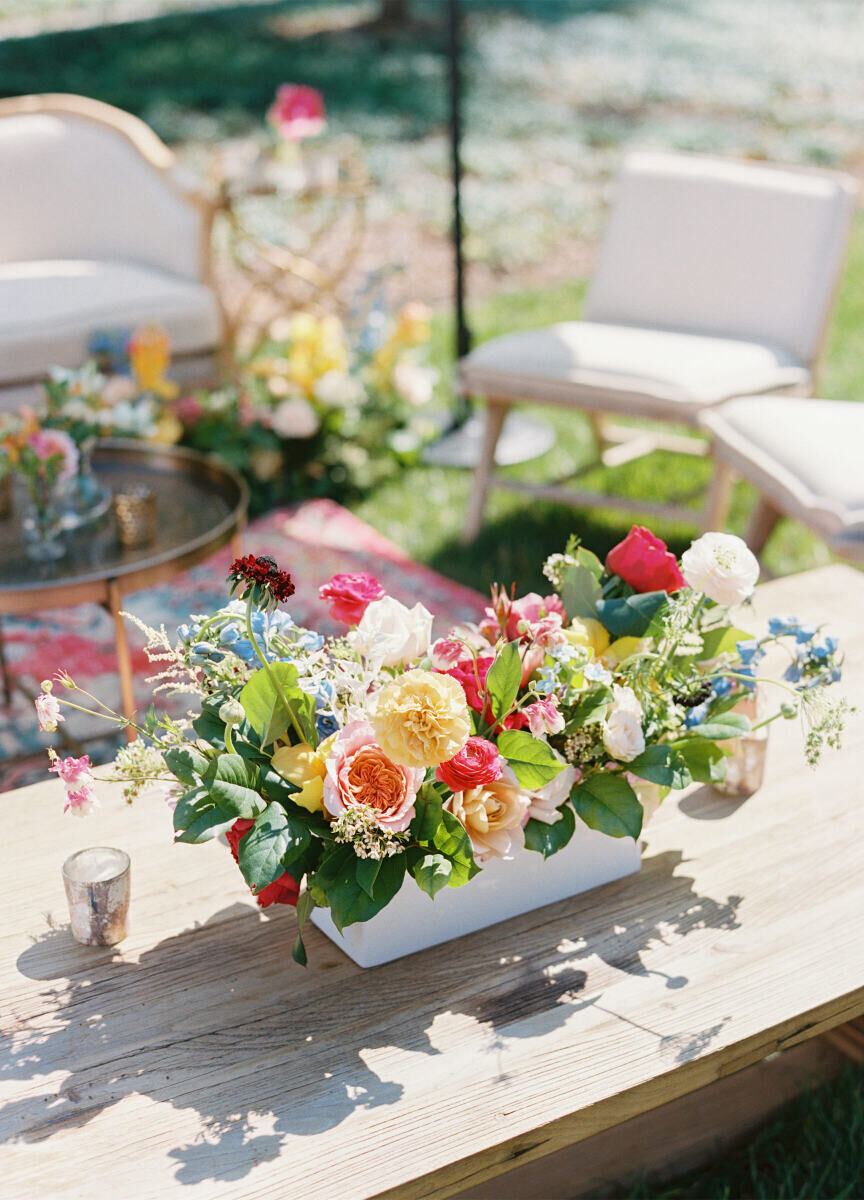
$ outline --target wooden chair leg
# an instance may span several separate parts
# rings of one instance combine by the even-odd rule
[[[735,479],[734,469],[725,461],[714,458],[714,473],[709,488],[703,520],[703,531],[722,531],[726,527]]]
[[[585,415],[587,415],[592,430],[596,445],[597,457],[601,458],[604,450],[608,443],[605,430],[605,419],[600,413],[590,412]]]
[[[509,402],[488,398],[483,439],[480,456],[474,474],[471,496],[461,537],[462,544],[470,542],[476,537],[482,526],[486,500],[495,467],[495,451],[505,418],[510,407]]]
[[[761,496],[750,518],[745,536],[745,540],[754,554],[759,556],[783,513],[770,502],[766,497]]]

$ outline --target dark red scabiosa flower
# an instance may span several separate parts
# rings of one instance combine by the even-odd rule
[[[274,560],[268,556],[247,555],[234,561],[229,571],[228,578],[232,585],[230,595],[238,591],[240,600],[245,600],[251,594],[256,605],[261,609],[275,608],[276,604],[287,600],[296,590],[289,573],[279,569]]]
[[[291,875],[286,872],[255,895],[258,905],[263,908],[278,903],[296,906],[299,895],[299,886]],[[256,823],[251,820],[239,818],[225,834],[234,860],[239,864],[239,843]]]

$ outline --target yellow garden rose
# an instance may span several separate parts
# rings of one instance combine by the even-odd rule
[[[155,443],[165,445],[173,445],[180,441],[183,434],[183,427],[178,418],[171,413],[167,413],[159,418],[154,432],[149,440]]]
[[[562,631],[569,644],[578,647],[584,647],[591,650],[595,657],[599,657],[608,648],[610,641],[609,633],[599,620],[591,618],[574,618],[568,627]]]
[[[324,762],[307,742],[291,746],[280,746],[272,757],[272,766],[283,778],[301,788],[300,792],[291,795],[292,801],[311,812],[323,811],[323,783],[326,772]]]
[[[373,696],[368,708],[369,719],[379,745],[395,763],[413,768],[432,767],[450,759],[462,749],[471,732],[470,714],[461,684],[449,676],[418,670],[412,670],[396,678]]]

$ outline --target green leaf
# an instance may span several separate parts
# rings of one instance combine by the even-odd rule
[[[300,727],[305,740],[311,745],[317,745],[314,716],[314,699],[297,688],[297,670],[291,663],[275,662],[268,668],[262,668],[253,674],[240,693],[239,699],[249,722],[261,740],[262,746],[272,744],[292,727],[292,712]]]
[[[210,763],[202,782],[215,804],[228,816],[235,818],[257,818],[267,806],[267,802],[260,793],[260,779],[258,768],[237,754],[222,754]]]
[[[183,793],[178,799],[173,812],[173,827],[175,831],[182,831],[205,810],[214,807],[214,803],[203,787],[199,785]]]
[[[721,654],[735,652],[737,641],[752,641],[752,635],[733,626],[720,626],[701,634],[703,641],[703,647],[694,658],[699,661],[706,661],[712,659]]]
[[[163,758],[167,767],[180,782],[193,786],[199,783],[209,764],[209,760],[195,748],[190,746],[173,746],[163,752]]]
[[[672,748],[684,762],[693,780],[702,783],[720,783],[725,779],[726,769],[724,750],[712,742],[699,738],[681,739],[671,744]]]
[[[621,775],[609,773],[594,773],[573,788],[570,797],[578,816],[591,828],[613,837],[638,837],[642,829],[643,810],[633,789]]]
[[[415,801],[415,815],[411,822],[410,831],[416,841],[428,843],[433,840],[442,822],[442,802],[440,797],[431,785],[423,785]]]
[[[422,856],[411,866],[411,872],[419,887],[434,900],[436,893],[448,884],[453,873],[453,862],[441,853],[430,853]]]
[[[296,808],[291,799],[292,795],[298,793],[301,789],[284,778],[267,763],[259,767],[261,785],[262,789],[269,800],[279,802],[283,804],[290,803]]]
[[[670,745],[658,744],[647,746],[644,752],[635,759],[627,763],[627,770],[640,778],[668,788],[679,789],[687,787],[692,780],[684,760]]]
[[[545,859],[557,852],[569,843],[575,831],[575,819],[574,812],[568,805],[561,810],[561,818],[552,825],[530,818],[525,827],[525,845],[527,849],[541,853]]]
[[[192,728],[199,737],[218,750],[225,750],[225,745],[224,737],[225,725],[218,717],[218,711],[209,706],[205,700],[202,704],[201,714],[192,721]]]
[[[572,710],[565,727],[565,732],[569,734],[578,728],[604,720],[606,713],[606,707],[613,699],[612,689],[604,685],[597,685],[591,687],[582,694],[578,702]]]
[[[500,754],[507,759],[522,787],[531,790],[539,788],[550,782],[563,770],[566,764],[558,758],[548,744],[535,738],[525,730],[503,731],[498,740],[498,747]]]
[[[585,547],[581,546],[576,550],[575,557],[579,565],[588,569],[595,577],[598,581],[601,580],[604,573],[604,565],[596,555]]]
[[[690,735],[715,741],[738,737],[751,731],[751,721],[743,714],[732,712],[724,712],[711,717],[702,724],[692,727],[689,731]]]
[[[667,593],[662,590],[613,599],[602,599],[598,601],[596,615],[609,632],[613,639],[626,636],[641,637],[645,635],[656,613],[667,602]]]
[[[176,841],[188,844],[200,844],[213,839],[228,831],[234,823],[234,818],[226,819],[224,813],[214,805],[208,808],[202,808],[181,833],[177,834]]]
[[[360,859],[357,863],[355,874],[357,881],[369,897],[374,899],[374,886],[383,860],[367,859]]]
[[[598,605],[601,595],[601,587],[598,579],[591,567],[581,564],[577,566],[566,566],[562,573],[562,585],[559,594],[568,618],[582,617],[598,618]]]
[[[459,820],[447,810],[443,809],[441,823],[432,842],[432,847],[450,860],[453,869],[447,885],[453,888],[463,886],[480,871],[474,859],[470,838]]]
[[[507,642],[499,653],[489,670],[486,681],[486,690],[493,714],[499,722],[509,712],[515,700],[521,683],[522,673],[522,665],[518,642]]]
[[[312,892],[308,888],[299,895],[296,908],[298,925],[298,935],[292,950],[292,957],[299,965],[307,966],[307,957],[302,935],[303,928],[316,905]]]
[[[256,820],[254,826],[240,841],[238,855],[240,868],[246,880],[255,892],[260,891],[281,876],[292,861],[304,851],[310,840],[309,831],[300,819],[288,817],[281,805],[272,802]]]
[[[340,877],[327,892],[333,922],[340,931],[349,925],[369,920],[379,912],[397,893],[403,882],[406,868],[406,855],[402,853],[382,859],[375,883],[375,899],[371,898],[358,881],[354,873]],[[364,860],[354,860],[359,863]]]

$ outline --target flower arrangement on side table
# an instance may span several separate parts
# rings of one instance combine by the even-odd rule
[[[546,858],[563,850],[581,824],[613,839],[638,839],[646,812],[670,789],[724,779],[724,744],[749,732],[752,722],[737,710],[758,682],[757,664],[769,641],[794,645],[777,716],[803,716],[808,760],[815,764],[824,745],[838,746],[848,705],[825,694],[840,672],[836,641],[783,617],[758,641],[730,622],[727,609],[750,597],[759,566],[740,538],[712,532],[696,540],[679,562],[651,532],[636,526],[602,563],[574,539],[543,568],[555,591],[516,598],[497,587],[482,619],[432,641],[432,615],[419,603],[407,609],[367,574],[336,575],[320,592],[345,634],[330,638],[297,626],[281,607],[296,590],[290,576],[267,557],[237,559],[229,572],[233,599],[216,613],[192,617],[173,643],[163,630],[149,630],[149,655],[159,667],[157,690],[191,690],[199,698],[187,724],[151,712],[137,727],[142,737],[119,753],[110,777],[124,779],[129,800],[152,781],[171,785],[176,840],[196,844],[224,834],[245,879],[262,904],[296,904],[301,931],[293,955],[305,963],[301,928],[315,907],[326,908],[337,930],[372,919],[397,896],[408,876],[429,896],[467,884],[497,860],[533,851]],[[102,707],[61,672],[37,700],[41,728],[55,729],[66,703],[93,711]],[[68,811],[88,812],[96,800],[90,760],[54,758],[52,769],[66,782]],[[124,726],[125,719],[105,709],[106,718]]]
[[[27,555],[42,562],[61,558],[66,550],[61,539],[62,513],[61,487],[75,476],[79,461],[79,454],[73,439],[66,433],[40,422],[32,411],[24,410],[16,415],[0,414],[0,476],[17,475],[24,481],[26,488],[25,510],[22,516]]]

